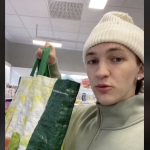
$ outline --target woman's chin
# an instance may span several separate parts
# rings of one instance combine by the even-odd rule
[[[101,95],[97,97],[97,102],[104,106],[112,105],[116,103],[117,103],[113,97],[109,95]]]

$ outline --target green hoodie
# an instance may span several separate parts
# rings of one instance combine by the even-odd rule
[[[100,104],[83,106],[84,105],[79,105],[75,106],[72,115],[66,136],[65,137],[63,145],[63,150],[144,150],[144,96],[143,94],[137,95],[130,98],[126,100],[110,106],[101,106]]]
[[[126,100],[120,102],[116,104],[109,106],[103,106],[97,103],[96,105],[78,105],[74,107],[69,125],[63,144],[63,150],[144,150],[144,94],[139,94],[141,95],[136,95]],[[55,73],[56,71],[59,76],[59,72],[56,67]]]
[[[54,62],[56,63],[49,65],[50,72],[51,76],[51,78],[56,78],[61,79],[61,75],[59,71],[58,62]]]

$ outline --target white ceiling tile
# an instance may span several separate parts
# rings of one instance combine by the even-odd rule
[[[10,0],[5,0],[5,13],[8,14],[16,14],[16,13],[9,1]]]
[[[17,15],[5,15],[5,26],[18,27],[24,27],[21,21]]]
[[[52,38],[53,38],[53,34],[52,31],[44,30],[38,30],[37,32],[37,36],[43,37],[47,38],[45,37]]]
[[[44,17],[48,17],[49,16],[47,6],[45,5],[47,5],[45,0],[23,0],[25,1],[19,0],[10,0],[11,3],[16,11],[19,15],[34,16]]]
[[[83,10],[81,18],[82,21],[97,22],[101,19],[102,15],[101,12],[103,11],[101,10],[88,8],[88,6],[86,3],[83,7]]]
[[[89,36],[89,34],[79,34],[78,41],[80,41],[85,42]]]
[[[84,44],[80,43],[77,43],[77,45],[76,50],[83,51]]]
[[[144,26],[144,10],[143,9],[139,9],[127,8],[121,8],[121,11],[124,12],[128,13],[132,18],[135,24],[140,26]]]
[[[52,31],[44,30],[38,30],[37,32],[37,36],[40,37],[44,37],[47,38],[45,37],[52,38],[53,38],[53,34]],[[27,29],[31,37],[35,38],[36,36],[36,30],[34,29]]]
[[[106,5],[111,6],[115,6],[120,7],[118,6],[123,6],[123,5],[126,0],[108,0]]]
[[[101,10],[103,9],[99,10],[101,9],[92,9],[88,7],[88,4],[85,4],[83,8],[83,10],[81,20],[84,21],[94,22],[98,23],[104,14],[111,11],[119,11],[120,9],[120,7],[114,7],[106,6],[105,9]]]
[[[119,7],[117,6],[122,6],[126,0],[108,0],[106,5],[112,6],[116,6]]]
[[[27,29],[30,35],[30,36],[34,38],[36,35],[36,30],[34,29]]]
[[[12,37],[8,34],[6,30],[5,31],[5,37],[8,41],[13,42],[13,41]]]
[[[111,6],[122,6],[124,4],[125,0],[108,0],[106,4],[106,5]],[[90,2],[90,0],[85,0],[85,3],[89,4]]]
[[[17,28],[9,27],[5,27],[6,32],[11,36],[17,36],[26,37],[30,37],[27,31],[23,28]]]
[[[126,1],[123,6],[124,7],[138,8],[143,8],[144,10],[144,0],[126,0]]]
[[[74,49],[75,51],[76,43],[70,42],[66,42],[62,41],[62,48],[66,49],[64,48],[69,49]]]
[[[16,43],[28,44],[32,44],[32,39],[29,37],[24,37],[16,36],[11,37],[13,38],[15,44]]]
[[[40,29],[51,30],[51,27],[49,18],[47,18],[33,17],[22,16],[20,17],[26,28],[29,28],[36,29],[36,24],[38,24],[38,29]]]
[[[75,33],[61,32],[54,31],[53,34],[54,32],[54,38],[62,39],[71,40],[72,40],[76,41],[77,39],[77,35],[79,34]]]
[[[85,4],[89,4],[91,0],[85,0]]]
[[[58,31],[54,31],[53,34],[54,32],[54,38],[60,39],[60,35]]]
[[[80,33],[91,33],[91,32],[93,29],[97,24],[98,23],[86,22],[81,22],[80,29]]]
[[[84,3],[84,0],[58,0],[56,1],[68,2],[80,3]]]
[[[74,32],[78,32],[79,30],[80,22],[78,21],[71,21],[59,19],[51,19],[52,26],[53,30],[58,31]]]

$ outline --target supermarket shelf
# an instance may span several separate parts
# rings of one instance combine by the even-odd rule
[[[92,89],[91,88],[89,89],[85,88],[82,86],[80,86],[79,92],[84,92],[93,93]]]
[[[5,101],[14,99],[12,98],[5,98]]]

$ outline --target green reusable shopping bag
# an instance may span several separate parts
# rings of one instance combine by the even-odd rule
[[[45,110],[34,131],[28,145],[26,150],[61,150],[62,143],[67,131],[72,112],[76,98],[77,95],[80,87],[80,84],[74,81],[68,80],[60,80],[58,79],[55,84],[52,93],[46,106]]]
[[[23,150],[27,149],[38,150],[39,149],[44,150],[60,150],[64,138],[67,131],[67,130],[72,112],[76,98],[77,95],[79,90],[80,84],[70,80],[61,80],[57,79],[55,83],[50,97],[47,103],[44,111],[34,130],[28,143],[25,137],[25,136],[27,132],[27,128],[26,128],[28,124],[25,125],[26,131],[24,128],[24,133],[23,138],[20,138],[18,134],[16,133],[18,132],[14,132],[13,137],[10,141],[8,150]],[[40,61],[36,61],[36,67]],[[35,68],[34,66],[32,74],[34,74],[33,72],[35,72]],[[40,73],[40,67],[38,73],[39,75]],[[18,139],[19,138],[21,139],[21,143]],[[47,69],[47,74],[48,72],[48,67]]]
[[[51,95],[52,90],[55,83],[57,79],[48,78],[50,77],[49,65],[48,67],[47,60],[50,52],[50,48],[48,48],[43,50],[43,56],[41,62],[38,58],[36,61],[32,71],[30,77],[22,77],[16,94],[10,106],[6,115],[5,122],[6,120],[5,141],[5,150],[14,149],[16,148],[16,146],[20,149],[25,149],[32,134],[44,110],[50,95]],[[38,75],[37,77],[33,77],[37,66],[38,68]],[[19,142],[19,143],[16,143],[16,141]]]

